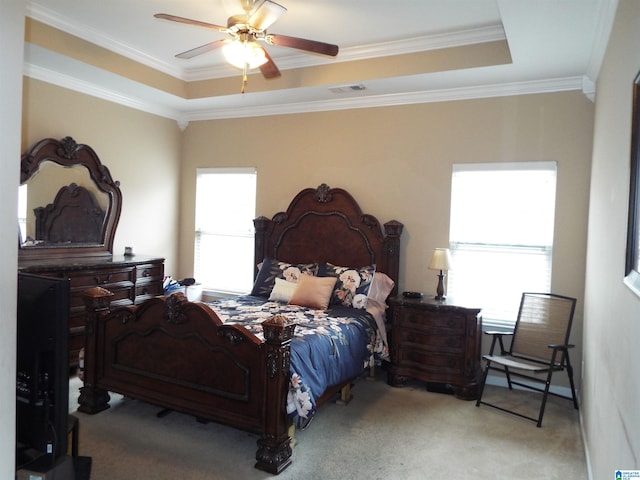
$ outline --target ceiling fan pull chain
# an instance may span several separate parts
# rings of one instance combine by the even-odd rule
[[[245,89],[248,81],[247,74],[247,66],[246,61],[243,68],[243,76],[242,83],[241,94],[243,94],[245,93]]]

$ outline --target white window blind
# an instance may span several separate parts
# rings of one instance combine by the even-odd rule
[[[515,321],[522,293],[526,291],[550,292],[556,183],[556,162],[525,162],[520,163],[458,164],[453,165],[452,182],[450,232],[450,247],[453,259],[453,267],[448,274],[448,295],[483,309],[483,320],[486,325],[511,326]]]
[[[256,170],[252,168],[207,168],[197,169],[194,274],[197,281],[202,283],[204,289],[225,293],[248,293],[252,288],[254,267],[254,225],[256,198]]]

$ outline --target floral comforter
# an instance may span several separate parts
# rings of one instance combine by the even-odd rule
[[[261,322],[276,314],[284,315],[297,325],[291,345],[291,377],[287,410],[299,427],[308,424],[316,410],[316,400],[328,387],[342,383],[359,375],[367,368],[388,356],[385,334],[378,327],[379,321],[370,313],[363,309],[333,307],[328,310],[314,310],[304,307],[265,300],[261,297],[243,296],[228,300],[219,300],[208,304],[224,323],[242,324],[259,338],[263,339]]]

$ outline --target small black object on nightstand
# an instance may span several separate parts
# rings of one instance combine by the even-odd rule
[[[423,296],[422,292],[409,291],[405,291],[402,295],[406,298],[422,298]]]

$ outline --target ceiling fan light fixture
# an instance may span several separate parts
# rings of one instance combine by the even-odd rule
[[[255,41],[250,41],[236,40],[229,43],[223,47],[223,53],[227,61],[232,65],[240,69],[248,68],[249,69],[253,69],[259,67],[268,61],[263,48]]]

